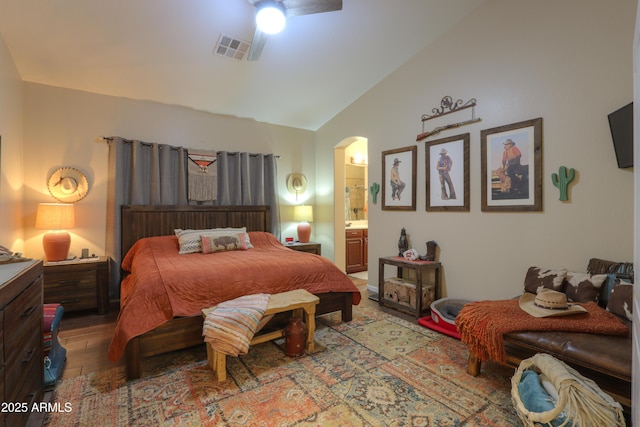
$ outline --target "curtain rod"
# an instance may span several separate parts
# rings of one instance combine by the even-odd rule
[[[110,137],[100,136],[99,138],[104,141],[104,140],[108,141],[112,141],[116,138],[114,137]],[[241,154],[240,152],[230,152],[222,150],[218,151],[217,152],[217,153],[221,153],[225,152],[230,155],[234,155]],[[123,138],[121,138],[123,142],[128,143],[132,143],[136,141]],[[145,142],[141,141],[138,141],[142,144],[146,146],[151,146],[154,144],[152,143]],[[273,155],[276,159],[280,159],[280,155],[268,154],[265,155]],[[261,154],[255,153],[249,153],[250,156],[257,156]],[[178,149],[182,147],[169,146],[173,149]],[[168,145],[166,144],[160,144],[163,145]]]

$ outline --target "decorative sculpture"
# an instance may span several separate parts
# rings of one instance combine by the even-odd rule
[[[456,128],[481,121],[481,119],[475,117],[475,107],[477,103],[475,97],[465,103],[460,99],[453,101],[453,98],[449,96],[442,97],[440,108],[432,108],[432,115],[422,114],[422,133],[416,137],[416,141],[419,141],[428,137],[436,135],[445,130]],[[471,107],[472,111],[472,116],[470,120],[466,120],[437,127],[430,131],[425,131],[423,122],[448,114],[457,112]]]
[[[427,249],[427,253],[423,256],[419,256],[420,260],[427,261],[435,261],[436,256],[437,244],[434,240],[426,242]]]
[[[374,204],[377,203],[377,196],[380,189],[380,185],[379,184],[374,182],[370,187],[370,191],[372,196],[372,201]]]
[[[408,242],[405,229],[404,226],[401,230],[400,238],[398,242],[398,246],[399,252],[398,256],[403,256],[404,252],[408,250]]]
[[[567,174],[567,168],[564,166],[560,166],[558,174],[552,173],[551,177],[553,185],[557,187],[560,191],[560,195],[559,200],[564,201],[568,201],[568,193],[567,191],[569,183],[574,180],[575,174],[575,170],[572,168],[569,169]]]

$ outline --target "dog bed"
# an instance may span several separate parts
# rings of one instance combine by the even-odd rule
[[[457,315],[465,304],[472,301],[450,298],[443,298],[433,302],[430,307],[431,311],[430,316],[426,316],[418,319],[418,323],[423,326],[433,330],[455,338],[460,339],[460,335],[457,330],[455,322]]]

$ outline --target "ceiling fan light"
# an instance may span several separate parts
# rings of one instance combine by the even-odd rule
[[[277,34],[285,27],[286,19],[282,7],[274,1],[264,1],[259,4],[256,16],[256,24],[259,30],[268,34]]]

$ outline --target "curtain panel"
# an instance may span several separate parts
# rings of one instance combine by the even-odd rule
[[[271,217],[271,231],[280,241],[281,237],[278,194],[277,189],[277,156],[270,154],[255,154],[235,152],[222,152],[217,153],[218,173],[218,204],[223,206],[246,205],[270,205]]]
[[[121,254],[120,223],[120,210],[122,205],[138,204],[159,205],[187,205],[187,150],[181,147],[125,139],[118,137],[107,138],[109,149],[107,195],[106,253],[111,258],[110,298],[119,298],[120,262],[125,254]]]
[[[125,139],[120,137],[106,138],[109,148],[107,195],[106,251],[111,260],[111,274],[109,292],[110,298],[119,298],[120,282],[120,263],[125,254],[121,254],[120,221],[121,206],[134,204],[161,205],[213,204],[230,206],[247,205],[269,205],[271,210],[271,232],[280,240],[281,236],[278,195],[277,190],[277,156],[269,154],[256,154],[232,152],[217,152],[217,200],[203,201],[188,201],[189,163],[189,150],[181,147]]]

